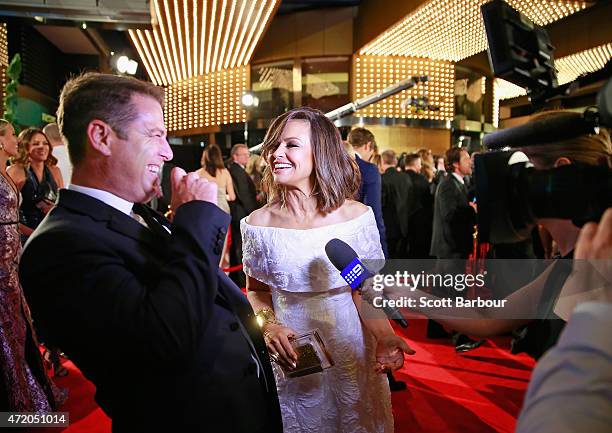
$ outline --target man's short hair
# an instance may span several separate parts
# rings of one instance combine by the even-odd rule
[[[350,131],[347,142],[348,141],[353,147],[358,148],[365,146],[369,141],[373,148],[376,144],[375,137],[373,133],[365,128],[359,127]]]
[[[127,139],[127,128],[130,123],[135,120],[138,114],[132,102],[132,97],[136,94],[153,98],[163,106],[164,96],[163,89],[152,84],[133,78],[92,72],[88,72],[70,79],[61,91],[57,113],[57,121],[60,131],[66,142],[71,162],[76,166],[84,159],[87,146],[87,126],[92,120],[97,119],[104,121],[111,127],[120,138]]]
[[[232,147],[230,152],[230,156],[233,157],[239,149],[244,148],[248,150],[248,146],[246,144],[242,143],[237,143],[239,144],[236,144]]]
[[[421,156],[417,153],[410,153],[406,155],[404,161],[406,167],[410,166],[416,162],[417,160],[421,159]]]
[[[389,165],[393,165],[394,167],[397,163],[396,153],[392,150],[385,150],[381,155],[382,161],[383,159],[384,164]]]
[[[445,162],[447,173],[451,173],[455,171],[454,163],[459,163],[460,161],[462,151],[467,151],[463,148],[458,147],[454,147],[447,150],[445,154]]]

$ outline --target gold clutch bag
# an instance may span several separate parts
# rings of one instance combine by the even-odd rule
[[[324,341],[320,335],[318,330],[314,329],[303,334],[290,341],[298,356],[297,365],[295,369],[289,370],[282,368],[284,375],[289,378],[305,376],[311,374],[317,373],[333,366],[334,362],[325,345]]]

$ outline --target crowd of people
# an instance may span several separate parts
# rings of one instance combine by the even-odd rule
[[[334,237],[352,246],[360,257],[371,259],[450,259],[464,261],[476,254],[478,210],[473,191],[473,160],[464,148],[450,148],[442,158],[425,149],[399,155],[390,149],[379,152],[374,134],[366,128],[353,128],[344,141],[338,128],[319,111],[304,107],[291,110],[274,119],[266,134],[261,156],[250,155],[246,144],[235,144],[226,163],[218,145],[205,146],[199,171],[188,173],[176,166],[170,173],[171,193],[169,219],[145,205],[161,193],[160,179],[163,164],[174,157],[163,121],[163,90],[136,79],[89,72],[68,80],[61,93],[56,123],[42,129],[26,128],[16,136],[13,124],[0,120],[0,274],[1,410],[47,412],[59,408],[66,396],[47,375],[37,336],[42,338],[53,374],[62,376],[61,351],[96,385],[96,402],[112,419],[114,432],[187,431],[278,432],[393,432],[390,388],[395,382],[391,373],[403,367],[405,356],[415,353],[383,315],[348,286],[326,256],[325,245]],[[457,353],[477,348],[483,341],[469,339],[516,331],[535,358],[549,352],[537,369],[518,428],[522,432],[548,432],[537,419],[563,398],[568,389],[578,397],[588,387],[589,410],[573,409],[571,423],[561,424],[553,431],[573,431],[567,427],[589,425],[589,431],[602,432],[610,420],[609,390],[589,384],[598,379],[610,384],[609,366],[612,349],[603,334],[581,339],[594,323],[609,322],[609,301],[582,306],[555,347],[568,318],[551,303],[542,310],[542,293],[559,295],[576,284],[569,275],[551,282],[544,271],[537,281],[506,295],[514,309],[536,309],[550,320],[504,320],[485,315],[467,320],[435,319],[428,328],[429,337],[453,337]],[[612,259],[612,211],[606,212],[599,226],[591,222],[582,231],[569,220],[543,219],[537,222],[553,241],[561,258]],[[566,141],[551,149],[525,148],[537,169],[576,163],[610,165],[610,138],[603,129],[600,133]],[[294,378],[309,355],[293,343],[316,328],[334,367]],[[577,351],[582,358],[592,345],[600,351],[587,375],[560,369],[564,358]],[[555,389],[545,373],[552,371],[569,381]],[[491,245],[490,252],[503,258],[504,246]],[[229,279],[223,270],[242,263]],[[531,257],[533,247],[524,249],[524,258]]]

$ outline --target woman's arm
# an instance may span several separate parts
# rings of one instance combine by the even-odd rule
[[[21,234],[28,237],[33,233],[33,229],[21,223],[19,223],[19,227],[18,229]]]
[[[57,166],[52,166],[51,168],[50,166],[51,172],[58,187],[58,189],[66,187],[64,186],[62,174],[60,168]]]
[[[256,315],[258,322],[262,329],[271,358],[287,369],[295,368],[298,359],[297,354],[291,345],[290,340],[298,334],[293,330],[276,321],[272,303],[272,298],[269,286],[254,278],[247,275],[247,297]]]
[[[224,169],[224,171],[226,179],[226,189],[228,197],[227,199],[228,201],[232,201],[236,200],[236,196],[235,192],[232,178],[230,172],[226,169]]]
[[[391,326],[388,319],[382,310],[374,307],[369,303],[363,301],[361,294],[357,291],[353,291],[353,299],[361,320],[366,328],[374,335],[377,341],[376,352],[377,365],[375,367],[376,372],[385,372],[391,370],[396,370],[402,367],[404,362],[404,353],[411,355],[415,353],[402,338],[396,335]]]

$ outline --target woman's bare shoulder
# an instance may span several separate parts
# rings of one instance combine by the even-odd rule
[[[53,165],[49,167],[51,171],[54,176],[60,176],[62,175],[61,170],[57,165]]]
[[[13,178],[13,179],[18,178],[25,177],[24,171],[25,169],[24,165],[20,164],[11,164],[7,169],[7,174]]]
[[[267,227],[271,226],[274,219],[276,215],[277,210],[275,204],[267,204],[264,206],[254,211],[247,217],[246,221],[249,225],[258,226],[262,226]]]
[[[346,200],[339,210],[341,211],[343,216],[348,220],[356,218],[362,215],[368,211],[369,207],[360,202],[353,200]]]

